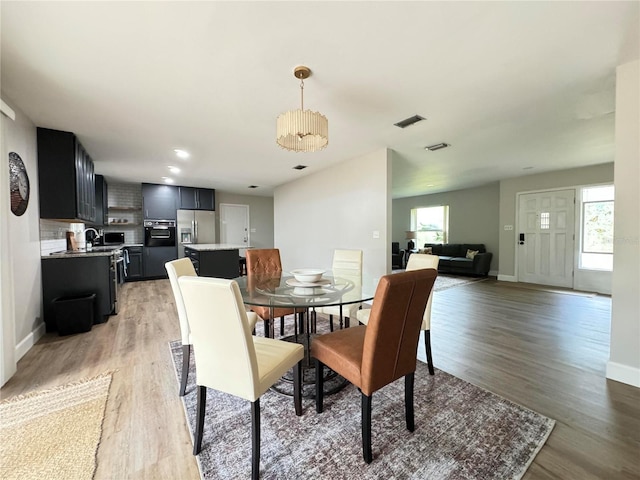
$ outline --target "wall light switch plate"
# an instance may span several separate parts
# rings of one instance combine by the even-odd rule
[[[377,231],[373,231],[372,238],[375,239],[379,239],[380,237],[380,232],[376,230]]]
[[[504,230],[507,231],[512,231],[513,229],[513,225],[504,225]]]
[[[255,228],[251,228],[250,231],[250,233],[256,233],[256,229]]]

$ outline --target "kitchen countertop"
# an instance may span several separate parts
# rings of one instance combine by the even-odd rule
[[[184,244],[184,248],[190,248],[197,251],[206,251],[223,250],[227,250],[246,249],[251,247],[245,245],[231,244]]]
[[[75,258],[105,256],[111,256],[114,251],[122,249],[123,245],[111,245],[107,246],[92,247],[94,248],[89,251],[81,251],[65,250],[57,252],[54,252],[48,255],[42,255],[41,259],[64,258]]]

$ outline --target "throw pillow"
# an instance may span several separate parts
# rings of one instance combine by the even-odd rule
[[[468,249],[466,253],[466,258],[469,259],[474,259],[474,257],[480,252],[477,250],[470,250]]]
[[[432,254],[432,247],[426,247],[422,249],[420,249],[418,253],[423,254]]]

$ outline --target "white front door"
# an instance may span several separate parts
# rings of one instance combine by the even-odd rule
[[[519,195],[518,240],[518,281],[530,283],[573,288],[574,244],[574,236],[575,190],[563,190]]]
[[[249,205],[225,204],[220,204],[220,243],[249,246],[250,242],[249,233]],[[241,248],[240,255],[244,256],[245,250]]]

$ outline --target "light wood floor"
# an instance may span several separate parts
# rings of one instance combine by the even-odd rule
[[[525,479],[640,479],[640,389],[605,379],[605,368],[609,352],[610,297],[556,293],[490,280],[436,292],[433,303],[432,342],[436,367],[556,420],[556,427],[526,474]],[[122,290],[120,314],[84,334],[66,337],[48,334],[30,350],[18,364],[18,373],[0,390],[1,398],[57,385],[110,370],[114,372],[99,452],[96,479],[198,479],[199,475],[185,419],[167,343],[180,337],[168,280],[126,284]],[[305,410],[312,409],[311,400],[306,400]],[[423,342],[419,355],[424,359]]]

